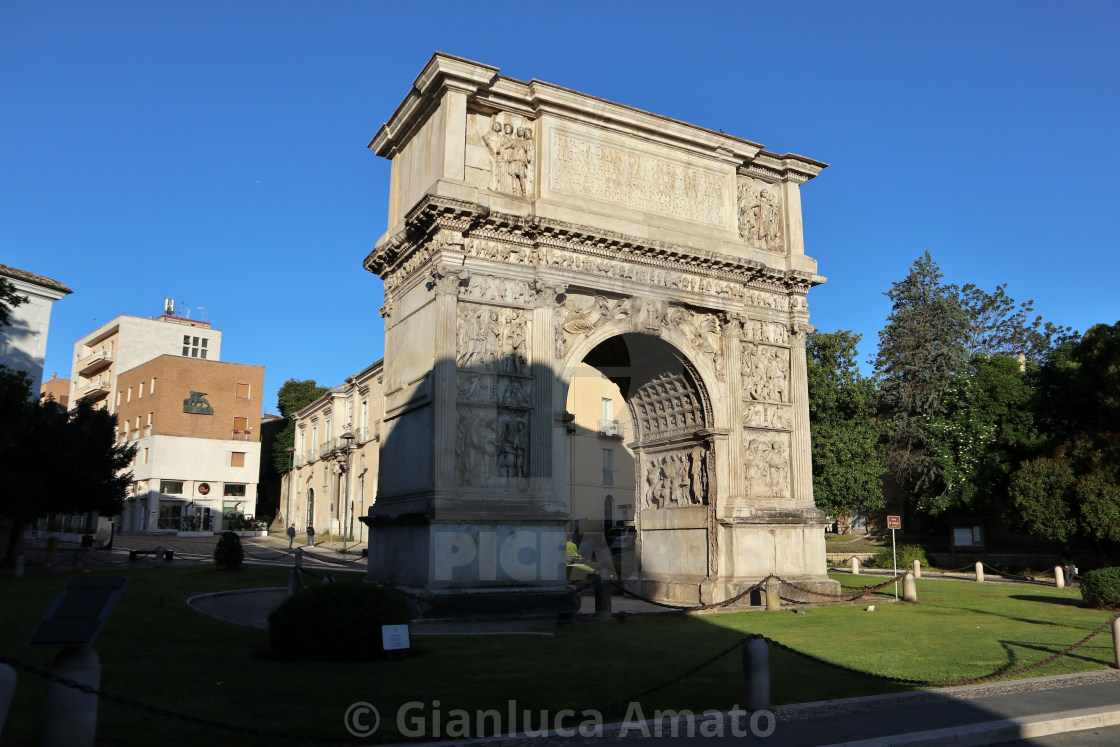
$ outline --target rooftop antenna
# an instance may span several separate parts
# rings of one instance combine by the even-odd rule
[[[164,299],[164,311],[165,315],[169,315],[173,316],[175,312],[175,300],[168,297]]]
[[[201,321],[205,321],[206,314],[204,306],[196,307],[196,311]]]

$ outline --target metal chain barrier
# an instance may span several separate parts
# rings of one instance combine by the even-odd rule
[[[304,554],[304,558],[309,558],[330,564],[339,565],[347,565],[366,562],[365,558],[359,558],[352,560],[339,560],[330,558],[305,551]]]
[[[763,587],[768,579],[777,576],[770,575],[761,581],[730,598],[717,603],[705,604],[690,606],[681,606],[657,601],[641,595],[626,588],[620,582],[612,580],[611,584],[624,594],[640,601],[677,612],[683,613],[716,609],[729,606],[754,591]]]
[[[868,593],[883,588],[904,578],[910,573],[906,572],[889,579],[881,584],[864,587],[854,587],[862,592],[854,595],[850,594],[834,594],[826,592],[812,590],[784,580],[775,576],[783,585],[801,592],[828,598],[845,599],[849,601],[860,598]]]
[[[1034,584],[1047,586],[1051,585],[1032,576],[1020,575],[1012,574],[989,565],[986,563],[982,563],[982,567],[1003,578],[1011,579]]]

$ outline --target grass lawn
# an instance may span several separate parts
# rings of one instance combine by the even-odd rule
[[[187,608],[185,601],[191,594],[226,589],[285,585],[287,569],[250,566],[234,573],[203,566],[132,570],[132,581],[96,644],[103,668],[102,689],[168,708],[242,725],[326,736],[346,737],[342,718],[350,703],[368,700],[383,714],[379,735],[391,734],[398,706],[409,701],[440,702],[440,710],[505,708],[512,698],[520,709],[592,708],[649,688],[710,657],[747,633],[758,632],[805,652],[866,671],[917,679],[958,679],[1008,671],[1042,659],[1076,641],[1111,617],[1108,612],[1082,608],[1079,591],[1039,586],[982,584],[924,579],[918,582],[920,604],[894,604],[890,586],[874,600],[876,612],[864,612],[865,605],[811,608],[802,616],[787,611],[631,618],[626,622],[590,623],[559,630],[556,637],[494,636],[414,637],[415,658],[393,662],[289,662],[270,658],[266,632],[227,624]],[[772,693],[776,704],[900,691],[907,687],[844,672],[777,650],[772,651]],[[206,740],[275,746],[277,740],[203,728],[102,701],[98,743],[118,745],[176,744]],[[0,653],[47,667],[56,649],[22,647],[25,637],[65,580],[64,576],[0,580]],[[679,683],[642,699],[643,709],[729,709],[741,700],[740,659],[736,653]],[[45,682],[22,672],[4,736],[10,745],[40,742]],[[1076,651],[1028,677],[1107,668],[1113,661],[1112,637],[1106,631]],[[877,579],[837,573],[833,577],[848,585],[875,583]],[[337,574],[340,583],[361,583],[361,574]],[[605,714],[607,720],[621,720],[624,708]]]

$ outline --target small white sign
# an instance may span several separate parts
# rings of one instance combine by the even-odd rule
[[[405,649],[409,648],[409,634],[408,625],[382,625],[383,648],[387,651]]]

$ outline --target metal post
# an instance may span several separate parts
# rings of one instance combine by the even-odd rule
[[[47,686],[43,740],[44,747],[93,747],[97,721],[98,696],[51,680]],[[100,664],[95,652],[90,646],[67,646],[58,654],[51,667],[51,674],[97,689],[100,682]]]
[[[769,709],[771,705],[770,692],[770,668],[767,642],[760,638],[754,638],[747,641],[742,647],[743,695],[743,707],[748,711],[755,711]]]
[[[894,585],[894,591],[895,601],[898,602],[898,583],[897,578],[898,574],[897,563],[896,536],[896,531],[892,528],[892,551],[894,574],[896,578]]]
[[[597,619],[609,619],[612,615],[612,607],[611,586],[610,581],[603,579],[595,580],[595,615]]]

